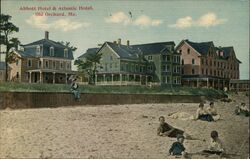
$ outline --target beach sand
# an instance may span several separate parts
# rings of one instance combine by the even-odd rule
[[[222,119],[216,122],[195,121],[191,120],[185,121],[177,119],[172,119],[168,117],[169,113],[177,111],[183,111],[194,115],[198,107],[197,103],[147,104],[119,105],[110,105],[67,107],[32,109],[12,110],[8,109],[0,111],[0,158],[99,158],[121,158],[125,159],[130,158],[153,158],[157,159],[172,158],[167,156],[168,151],[172,143],[177,140],[174,138],[162,137],[156,136],[156,131],[159,124],[158,119],[159,116],[165,116],[168,123],[177,128],[183,129],[189,134],[202,140],[185,140],[184,144],[186,148],[187,152],[191,153],[193,159],[211,158],[218,158],[218,156],[203,156],[196,153],[207,148],[210,140],[210,131],[217,130],[226,150],[230,154],[227,158],[243,159],[247,159],[249,152],[249,118],[241,116],[234,115],[234,109],[237,103],[241,102],[245,102],[249,105],[248,97],[242,94],[230,97],[233,101],[229,103],[224,103],[219,101],[215,101],[215,106],[220,114],[222,115]],[[207,102],[204,106],[208,106]]]

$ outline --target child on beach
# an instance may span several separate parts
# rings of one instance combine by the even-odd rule
[[[238,115],[243,115],[247,117],[250,115],[249,110],[246,105],[245,103],[241,103],[241,104],[240,108],[239,106],[236,107],[235,114]]]
[[[219,138],[218,133],[217,131],[212,131],[211,134],[211,139],[210,144],[208,148],[208,150],[203,150],[204,153],[213,154],[219,155],[221,156],[224,152],[225,154],[225,149],[223,147],[222,142]]]
[[[185,148],[183,144],[184,140],[184,136],[182,135],[177,135],[177,141],[173,143],[170,149],[169,150],[169,155],[176,156],[181,156],[185,158],[186,158],[187,154],[185,151]]]
[[[204,108],[204,104],[202,102],[201,104],[200,102],[199,107],[196,112],[195,120],[199,120],[211,122],[212,121],[214,121],[214,119],[212,115],[207,112]]]
[[[212,116],[215,121],[220,119],[221,116],[218,114],[216,108],[214,106],[214,102],[210,102],[209,106],[206,110],[207,113],[211,115],[212,115]]]

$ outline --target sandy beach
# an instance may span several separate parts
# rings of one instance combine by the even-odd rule
[[[194,115],[198,107],[198,103],[146,104],[122,105],[109,105],[68,107],[33,109],[12,110],[8,109],[0,111],[0,158],[99,158],[130,158],[153,158],[157,159],[170,158],[167,154],[171,144],[177,139],[165,137],[160,137],[156,135],[156,131],[159,124],[158,119],[159,116],[165,116],[168,123],[177,128],[183,129],[189,134],[202,140],[185,140],[184,144],[188,153],[191,153],[193,159],[211,158],[218,158],[218,156],[209,156],[205,157],[196,153],[207,148],[210,140],[210,131],[217,130],[224,144],[226,150],[229,154],[228,158],[243,159],[247,159],[249,152],[249,118],[241,116],[234,115],[235,105],[241,102],[246,102],[249,107],[248,97],[242,94],[230,97],[233,101],[229,103],[225,103],[220,101],[215,101],[215,106],[220,114],[222,115],[222,119],[216,122],[195,121],[191,120],[185,121],[177,119],[172,119],[167,116],[170,112],[183,111]],[[208,106],[207,102],[204,106]]]

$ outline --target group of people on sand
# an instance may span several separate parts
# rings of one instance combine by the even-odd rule
[[[169,117],[174,119],[191,120],[199,120],[206,121],[210,122],[219,120],[221,117],[222,116],[217,113],[217,109],[214,106],[214,102],[210,102],[209,106],[205,109],[204,107],[204,103],[202,101],[199,105],[199,108],[197,110],[195,115],[192,115],[188,113],[184,112],[178,112],[169,114]]]
[[[185,158],[188,158],[188,154],[186,151],[186,149],[183,144],[185,139],[195,139],[182,130],[175,128],[167,123],[166,121],[165,123],[165,118],[162,116],[160,116],[159,119],[160,124],[157,130],[157,135],[162,136],[172,137],[177,138],[177,141],[172,144],[169,150],[169,151],[168,155],[179,156],[181,156]],[[210,144],[208,147],[208,149],[202,151],[202,153],[210,154],[214,154],[221,155],[225,152],[225,149],[223,147],[222,142],[220,139],[217,131],[212,131],[211,134],[211,139]]]
[[[191,139],[196,140],[193,137],[182,130],[176,128],[165,122],[165,118],[162,116],[160,116],[159,119],[160,124],[157,130],[157,135],[160,136],[164,136],[177,138],[177,141],[173,143],[169,150],[169,155],[177,156],[181,156],[188,159],[188,155],[185,150],[186,150],[183,144],[185,138],[186,139]],[[220,120],[221,116],[222,115],[218,114],[217,110],[214,106],[214,102],[210,102],[208,107],[205,110],[204,106],[204,102],[200,103],[195,115],[193,116],[188,113],[184,112],[180,112],[169,114],[170,119],[171,118],[178,119],[182,119],[187,120],[185,119],[200,120],[210,122]],[[212,131],[210,135],[211,140],[208,149],[202,151],[201,154],[215,154],[221,156],[226,153],[225,152],[225,148],[223,146],[222,142],[219,137],[219,135],[217,131]],[[241,103],[241,105],[236,107],[235,114],[238,115],[248,116],[250,115],[249,110],[245,103]]]

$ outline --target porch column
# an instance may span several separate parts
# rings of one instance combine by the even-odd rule
[[[197,77],[197,89],[199,84],[199,79]]]
[[[42,77],[43,79],[42,75],[42,72],[40,70],[40,82],[41,84],[43,82]]]
[[[65,73],[65,82],[67,85],[67,73]]]
[[[136,75],[134,73],[134,84],[136,84]]]
[[[207,77],[207,89],[209,84],[209,79]]]
[[[53,85],[55,82],[55,77],[56,73],[54,71],[53,73]]]
[[[223,80],[223,89],[224,91],[225,84],[225,80]]]
[[[55,72],[53,72],[53,85],[55,82]]]
[[[190,82],[188,78],[188,85],[190,88]]]
[[[147,87],[148,78],[147,80],[148,76],[146,74],[146,85]]]
[[[214,89],[214,78],[212,82],[212,86]]]
[[[127,74],[127,82],[126,82],[128,85],[129,81],[129,74]]]
[[[97,78],[98,78],[97,74],[95,74],[95,84],[97,84]]]
[[[29,72],[29,83],[33,82],[32,81],[32,72]]]
[[[218,82],[217,86],[219,91],[219,84],[220,86],[219,82],[219,78],[217,82]]]
[[[120,74],[120,86],[122,83],[122,74]]]
[[[115,75],[111,74],[111,80],[113,86],[113,76]]]
[[[105,74],[103,74],[103,80],[104,78],[103,82],[107,81],[105,79]]]
[[[141,84],[142,81],[142,75],[140,75],[140,86],[142,83]]]

